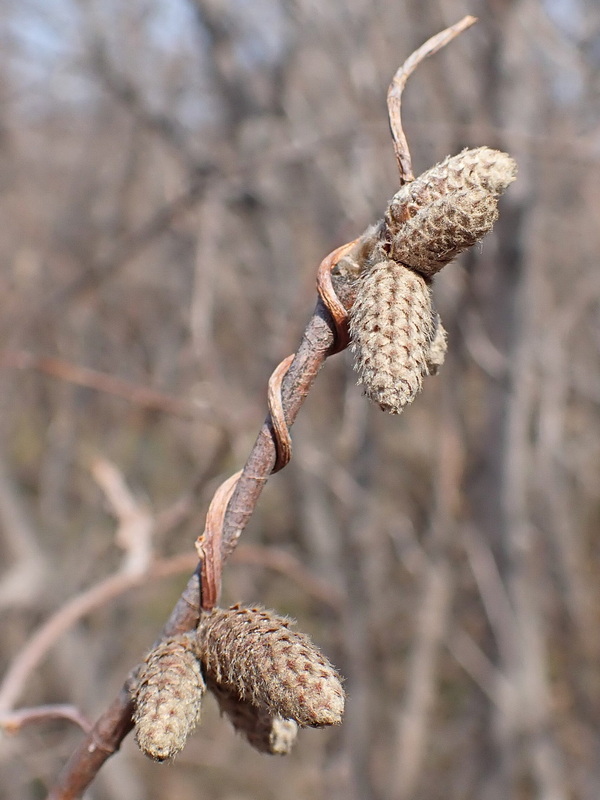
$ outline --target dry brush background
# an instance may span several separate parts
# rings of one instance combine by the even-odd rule
[[[349,699],[344,725],[335,731],[306,731],[287,758],[260,756],[234,735],[208,698],[201,727],[172,766],[150,764],[128,739],[88,792],[93,800],[242,800],[246,798],[377,800],[596,799],[600,793],[600,549],[597,534],[600,518],[600,8],[595,0],[176,0],[0,1],[0,560],[0,656],[3,672],[50,615],[96,583],[115,575],[115,592],[57,638],[8,705],[72,704],[94,720],[149,647],[193,568],[192,542],[201,530],[208,501],[220,480],[241,466],[264,416],[267,378],[275,364],[293,350],[314,303],[315,269],[323,256],[379,218],[398,183],[385,106],[386,87],[400,62],[429,36],[470,12],[481,21],[417,71],[404,94],[404,121],[417,173],[465,146],[487,145],[508,151],[519,163],[519,178],[501,202],[501,220],[482,246],[448,267],[436,282],[436,300],[450,337],[446,365],[401,417],[387,416],[361,396],[348,352],[328,361],[294,428],[294,459],[269,485],[225,579],[225,601],[259,602],[297,617],[345,676]],[[40,799],[82,734],[69,722],[47,720],[1,737],[1,800]],[[189,553],[179,571],[118,595],[151,555],[160,560]]]

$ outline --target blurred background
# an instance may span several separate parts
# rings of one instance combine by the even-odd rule
[[[238,551],[226,568],[223,602],[261,603],[297,619],[341,670],[349,694],[344,726],[334,731],[304,731],[286,759],[258,755],[221,718],[208,697],[201,727],[173,765],[152,765],[129,737],[86,796],[94,800],[597,800],[600,795],[600,6],[596,0],[0,0],[0,663],[5,671],[41,625],[69,602],[82,612],[68,630],[51,635],[9,706],[71,703],[92,720],[105,708],[160,629],[194,566],[193,543],[219,481],[241,467],[266,413],[266,381],[277,362],[294,351],[315,303],[315,273],[321,258],[380,218],[399,184],[384,102],[391,75],[415,47],[469,12],[481,21],[417,70],[404,93],[403,119],[417,174],[463,146],[489,145],[508,151],[519,162],[519,178],[500,202],[502,216],[481,246],[446,268],[435,283],[436,303],[450,336],[445,368],[399,418],[386,415],[362,398],[348,352],[328,360],[293,429],[295,457],[269,482]],[[82,735],[73,723],[47,720],[1,737],[1,800],[39,800]],[[152,556],[164,570],[121,592]],[[81,593],[124,578],[81,611]]]

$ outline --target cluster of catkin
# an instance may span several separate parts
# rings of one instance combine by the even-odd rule
[[[334,277],[354,284],[352,295],[354,299],[350,312],[350,330],[356,370],[366,395],[388,412],[399,413],[410,403],[421,388],[425,376],[435,373],[443,362],[446,349],[446,333],[432,305],[431,284],[433,276],[446,264],[489,232],[497,218],[497,200],[516,176],[516,163],[507,154],[482,146],[446,159],[414,180],[405,184],[391,201],[383,221],[363,237],[355,254],[340,263]]]
[[[237,605],[227,609],[217,609],[203,615],[197,630],[162,641],[147,657],[139,673],[134,694],[136,739],[141,750],[154,760],[163,761],[171,758],[181,751],[188,737],[199,722],[202,698],[207,688],[214,694],[222,712],[239,732],[260,752],[283,755],[289,753],[300,727],[322,727],[341,723],[344,706],[344,694],[338,674],[329,662],[304,634],[291,630],[291,621],[260,608],[248,608]]]

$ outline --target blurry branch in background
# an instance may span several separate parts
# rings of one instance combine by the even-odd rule
[[[106,373],[71,363],[55,357],[41,356],[25,351],[0,350],[0,367],[9,367],[21,370],[33,370],[70,383],[121,398],[136,406],[188,419],[196,418],[205,415],[205,410],[201,407],[153,389]]]
[[[110,60],[104,42],[97,34],[92,39],[89,45],[91,56],[91,68],[103,87],[122,105],[128,110],[144,129],[157,135],[178,157],[189,174],[203,171],[204,166],[197,161],[189,150],[185,135],[171,116],[149,109],[136,86],[122,73],[118,72]]]
[[[25,725],[53,720],[67,720],[77,725],[87,734],[91,729],[91,724],[75,706],[63,704],[54,704],[21,709],[11,712],[0,712],[0,727],[7,734],[15,734]]]
[[[44,589],[47,575],[47,563],[39,541],[38,533],[17,488],[12,479],[5,463],[3,454],[0,452],[0,527],[3,533],[3,543],[8,551],[8,568],[3,571],[0,577],[0,608],[31,605],[38,599]]]

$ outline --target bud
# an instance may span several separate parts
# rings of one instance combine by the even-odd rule
[[[424,277],[389,259],[376,264],[361,279],[356,299],[350,315],[350,330],[355,358],[355,369],[368,397],[378,403],[382,409],[394,413],[400,413],[404,407],[412,401],[422,386],[423,376],[429,374],[429,360],[431,344],[434,339],[435,324],[429,287]]]
[[[290,630],[291,621],[263,609],[235,606],[227,610],[217,609],[202,617],[198,627],[196,642],[198,656],[202,661],[207,679],[215,683],[230,695],[266,711],[270,715],[293,720],[302,726],[319,727],[341,722],[344,704],[344,694],[339,677],[327,659],[316,649],[307,636]]]
[[[298,725],[294,720],[285,719],[278,715],[273,716],[263,709],[241,700],[226,691],[218,685],[211,682],[209,687],[217,699],[222,714],[226,715],[236,730],[259,752],[276,755],[288,755],[297,739]]]
[[[139,673],[134,699],[135,703],[134,721],[136,726],[136,740],[141,750],[148,756],[158,761],[163,761],[172,757],[182,750],[188,737],[199,722],[201,701],[206,688],[199,663],[194,652],[193,639],[184,634],[164,641],[149,653]]]

